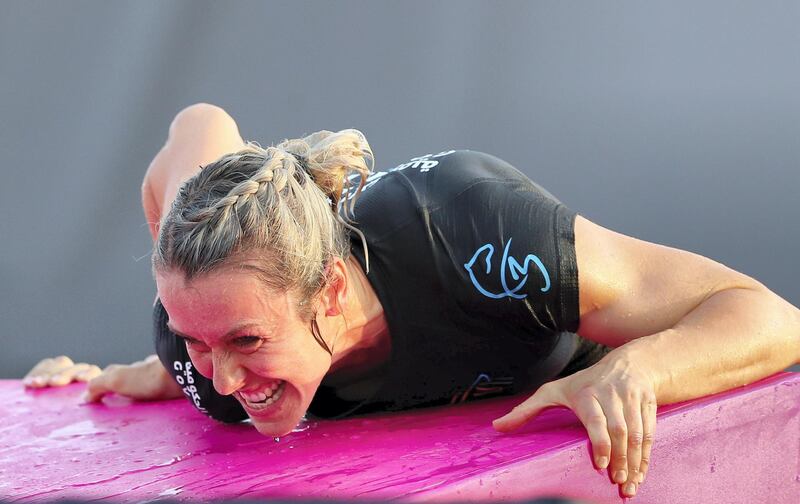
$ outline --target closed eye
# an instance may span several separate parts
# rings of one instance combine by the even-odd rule
[[[193,348],[197,350],[208,350],[205,344],[195,339],[185,336],[176,334],[176,336],[185,342],[188,346]]]
[[[262,338],[254,336],[242,336],[244,337],[239,337],[234,340],[234,343],[238,346],[243,347],[250,346],[261,341]]]

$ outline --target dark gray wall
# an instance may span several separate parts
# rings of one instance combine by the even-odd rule
[[[585,217],[625,234],[703,254],[754,277],[797,306],[800,301],[795,265],[800,249],[797,229],[800,144],[800,4],[793,2],[472,2],[57,2],[19,1],[0,3],[0,238],[0,377],[19,377],[38,359],[62,353],[101,365],[130,361],[151,353],[150,312],[154,289],[149,270],[150,239],[140,206],[139,187],[147,165],[164,141],[171,117],[184,106],[204,100],[224,107],[238,120],[244,137],[267,143],[321,129],[359,128],[368,135],[381,170],[414,156],[449,148],[481,149],[509,160]]]

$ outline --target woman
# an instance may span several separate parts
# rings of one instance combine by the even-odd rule
[[[168,141],[149,167],[143,186],[143,204],[154,240],[153,269],[158,291],[154,320],[158,355],[128,366],[110,366],[104,370],[64,358],[42,360],[25,378],[29,386],[61,385],[74,380],[88,380],[87,401],[97,401],[109,391],[149,400],[188,396],[198,409],[226,422],[250,417],[259,432],[273,437],[289,433],[306,413],[333,418],[365,412],[458,402],[474,398],[536,390],[531,397],[493,424],[498,431],[512,431],[549,406],[569,406],[587,428],[598,468],[610,466],[615,481],[632,497],[647,473],[658,405],[687,400],[750,383],[800,362],[800,311],[755,280],[701,256],[617,234],[581,217],[505,162],[483,153],[445,150],[369,176],[373,155],[362,133],[355,131],[321,132],[265,149],[242,141],[234,121],[219,108],[199,103],[179,113],[171,126]]]

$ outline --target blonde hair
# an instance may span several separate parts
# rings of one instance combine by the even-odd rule
[[[345,259],[349,256],[349,229],[361,237],[368,266],[366,242],[363,234],[353,226],[353,207],[374,164],[374,156],[364,135],[359,130],[349,129],[336,132],[320,131],[299,139],[286,140],[275,146],[264,148],[250,141],[241,151],[226,155],[205,167],[182,186],[169,212],[161,223],[152,258],[154,272],[161,270],[179,270],[188,280],[221,267],[233,266],[253,270],[267,286],[280,292],[294,290],[299,294],[301,317],[312,318],[308,301],[326,284],[329,262],[334,257]],[[244,260],[256,256],[256,265]],[[341,218],[340,208],[348,220]],[[352,191],[355,179],[359,185]]]

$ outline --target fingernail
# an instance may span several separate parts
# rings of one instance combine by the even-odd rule
[[[608,458],[606,457],[599,457],[597,460],[597,464],[599,468],[604,469],[607,467],[608,463]]]
[[[637,476],[637,481],[640,485],[643,482],[644,478],[644,474],[643,472],[639,472]]]
[[[626,471],[622,470],[618,470],[615,474],[615,479],[618,484],[623,484],[627,479],[627,475]]]
[[[625,493],[629,495],[631,495],[635,494],[635,486],[633,483],[629,483],[625,488]]]
[[[45,383],[45,379],[42,377],[35,377],[34,379],[33,377],[32,383],[36,385],[42,385]]]

